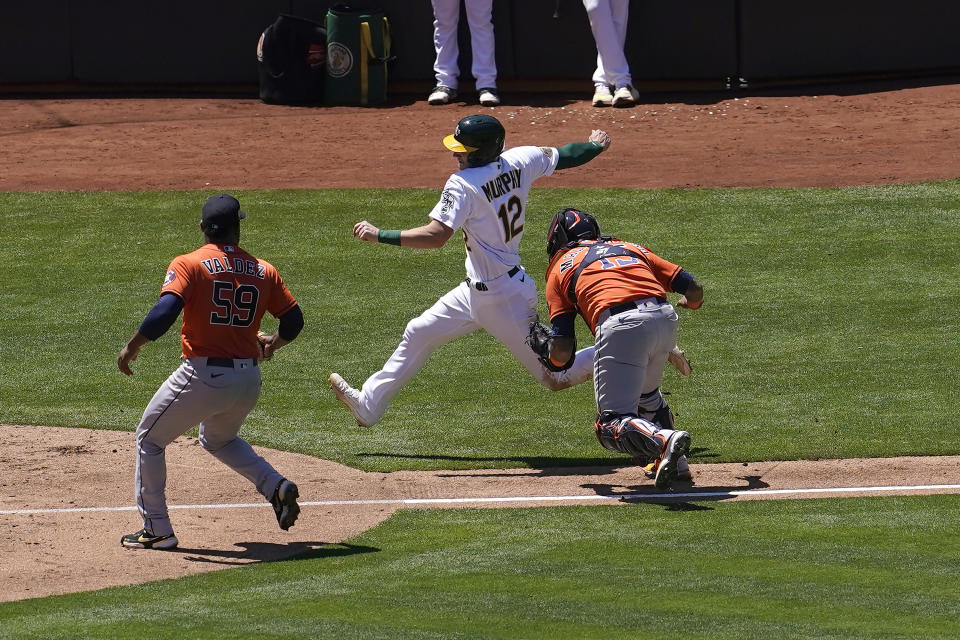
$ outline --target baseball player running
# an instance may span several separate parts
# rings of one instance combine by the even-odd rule
[[[673,416],[659,389],[664,365],[676,340],[678,316],[666,299],[667,291],[683,294],[676,305],[697,310],[703,302],[703,288],[692,275],[641,246],[602,235],[595,217],[573,208],[559,211],[550,225],[547,241],[548,264],[545,291],[552,328],[533,326],[529,345],[545,365],[562,370],[576,363],[574,321],[578,312],[595,335],[594,380],[598,417],[594,428],[602,447],[644,460],[657,460],[654,470],[656,488],[668,489],[676,478],[681,458],[686,456],[690,446],[690,433],[674,429]]]
[[[168,267],[160,298],[119,355],[117,365],[125,375],[134,375],[129,364],[136,359],[142,346],[166,333],[183,310],[181,337],[183,361],[149,401],[136,431],[137,449],[134,496],[143,520],[143,529],[121,537],[121,545],[130,548],[174,549],[178,544],[168,514],[165,496],[166,475],[165,449],[174,439],[199,424],[199,440],[204,449],[255,484],[259,492],[272,503],[280,528],[287,531],[299,516],[298,489],[237,435],[241,425],[256,403],[261,389],[260,359],[267,359],[297,336],[303,325],[303,313],[273,266],[239,248],[240,220],[246,217],[235,197],[225,194],[209,198],[202,208],[200,227],[207,243],[193,252],[176,257]],[[263,316],[268,311],[280,321],[275,334],[257,333]]]
[[[525,227],[526,203],[532,183],[541,177],[588,162],[608,148],[612,139],[602,130],[593,130],[587,142],[575,142],[559,147],[520,146],[504,151],[505,131],[498,119],[488,115],[472,115],[460,120],[454,133],[445,137],[443,143],[453,154],[460,169],[447,180],[438,203],[429,214],[430,222],[424,226],[403,230],[382,230],[365,220],[356,224],[353,233],[358,239],[415,248],[440,248],[460,229],[466,245],[466,278],[421,315],[408,323],[399,346],[381,369],[368,378],[359,390],[349,386],[339,374],[333,372],[328,379],[338,399],[349,407],[360,426],[370,426],[378,422],[397,393],[419,372],[432,352],[449,341],[482,328],[506,346],[536,379],[552,390],[561,390],[589,379],[592,374],[592,346],[578,354],[577,361],[565,371],[548,371],[524,343],[531,323],[536,319],[537,292],[535,283],[521,265],[518,250]]]

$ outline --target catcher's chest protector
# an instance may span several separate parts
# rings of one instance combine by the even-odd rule
[[[282,13],[262,34],[257,49],[260,97],[263,102],[274,104],[322,104],[326,67],[324,63],[324,53],[326,46],[326,32],[319,22]]]
[[[325,85],[324,102],[330,105],[370,105],[386,102],[387,72],[387,63],[391,58],[391,43],[389,23],[383,12],[378,9],[356,9],[343,5],[335,5],[326,13],[327,45],[327,77]]]

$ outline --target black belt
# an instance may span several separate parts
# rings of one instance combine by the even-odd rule
[[[624,312],[636,309],[639,304],[649,301],[655,301],[662,304],[667,302],[667,299],[659,296],[655,296],[622,303],[608,307],[609,316],[613,316]]]
[[[485,283],[478,281],[473,281],[468,277],[464,279],[468,286],[474,286],[478,291],[486,291],[489,289]],[[520,266],[515,266],[507,272],[507,276],[511,278],[517,274],[520,270]]]
[[[207,365],[210,366],[234,368],[234,359],[217,358],[209,357],[207,359]],[[253,361],[253,366],[257,366],[257,359],[249,359]]]

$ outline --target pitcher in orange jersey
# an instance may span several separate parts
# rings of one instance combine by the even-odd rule
[[[547,249],[550,260],[547,270],[545,291],[552,328],[547,354],[551,365],[560,368],[570,366],[575,356],[574,319],[579,312],[595,337],[594,379],[598,418],[594,427],[600,443],[607,449],[628,454],[642,461],[656,460],[653,472],[657,488],[668,489],[676,478],[681,460],[685,463],[690,444],[690,433],[674,429],[673,416],[659,389],[665,364],[676,343],[678,316],[666,296],[669,291],[683,294],[676,305],[697,310],[703,302],[703,287],[690,273],[639,245],[602,236],[595,217],[575,209],[563,209],[553,218],[548,234]]]
[[[199,424],[199,442],[208,452],[255,484],[259,492],[272,503],[280,528],[287,531],[299,515],[298,489],[237,435],[244,420],[256,404],[261,388],[260,362],[297,337],[303,325],[302,311],[272,264],[251,255],[238,246],[241,220],[246,216],[235,198],[225,193],[209,198],[202,207],[200,227],[207,243],[195,251],[174,258],[167,271],[159,299],[118,356],[118,367],[125,375],[134,375],[130,367],[143,345],[164,335],[183,310],[181,334],[182,362],[151,399],[136,430],[137,452],[134,495],[144,523],[142,530],[121,537],[121,546],[133,548],[172,549],[178,545],[168,513],[165,496],[166,471],[164,453],[168,443]],[[279,319],[279,328],[272,335],[258,334],[262,317],[267,311]]]

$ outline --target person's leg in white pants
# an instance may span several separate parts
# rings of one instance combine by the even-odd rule
[[[583,0],[597,48],[597,67],[593,76],[594,83],[604,83],[615,88],[632,84],[632,78],[624,51],[629,10],[629,0]]]
[[[534,282],[530,276],[524,273],[523,277],[515,276],[509,283],[510,290],[494,297],[488,297],[481,293],[475,294],[474,313],[477,320],[484,329],[509,349],[514,356],[538,382],[553,391],[561,390],[591,379],[593,374],[593,346],[578,351],[573,366],[566,371],[552,372],[545,368],[526,342],[530,325],[536,318],[537,291]]]
[[[457,90],[459,73],[458,61],[459,53],[457,34],[460,10],[460,0],[432,0],[434,15],[434,42],[436,54],[434,69],[437,85]]]
[[[421,370],[432,353],[444,344],[478,329],[480,325],[472,319],[469,304],[469,289],[464,282],[443,296],[430,308],[407,324],[401,342],[382,368],[365,381],[360,392],[359,402],[379,421],[391,401],[410,380]]]
[[[465,0],[466,14],[470,31],[472,58],[472,74],[476,80],[476,89],[486,88],[495,89],[497,85],[497,72],[495,60],[495,39],[492,18],[492,0]]]

